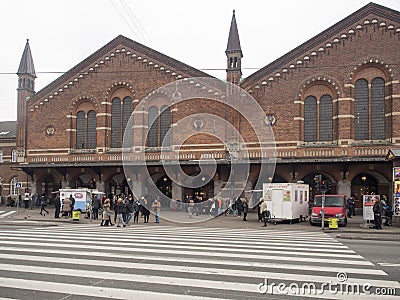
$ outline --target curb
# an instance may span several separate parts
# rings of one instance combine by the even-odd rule
[[[337,233],[336,238],[342,239],[361,240],[370,240],[389,241],[396,241],[400,242],[400,235],[393,234],[387,233],[389,234],[377,234],[361,233],[357,232],[357,235],[349,234],[338,234]]]

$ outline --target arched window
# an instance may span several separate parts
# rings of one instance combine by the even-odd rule
[[[80,111],[77,113],[76,124],[76,149],[83,149],[86,147],[85,142],[85,133],[86,129],[85,122],[85,113],[84,111]]]
[[[385,139],[385,81],[381,78],[376,78],[372,80],[371,89],[371,140],[380,140]]]
[[[159,146],[159,137],[158,130],[159,132],[158,115],[158,108],[155,106],[153,106],[149,108],[148,115],[148,147],[155,147]]]
[[[356,81],[354,96],[355,102],[354,107],[355,111],[354,134],[354,140],[382,140],[386,138],[385,129],[385,81],[381,78],[377,77],[372,80],[370,87],[366,79],[360,79]]]
[[[355,140],[367,140],[369,136],[369,99],[368,82],[364,79],[358,79],[355,84],[355,92],[354,96],[355,100],[355,115],[354,132]]]
[[[10,194],[13,195],[17,195],[18,193],[18,188],[17,190],[16,185],[18,182],[18,177],[15,177],[11,179],[10,184]]]
[[[117,97],[112,100],[112,106],[111,127],[111,148],[121,148],[126,128],[132,114],[133,108],[132,98],[128,96],[123,99],[122,104],[120,98]],[[129,128],[128,134],[132,135],[133,133],[132,128]],[[129,146],[130,143],[126,144],[125,142],[125,146]]]
[[[96,116],[96,112],[92,110],[88,112],[87,117],[87,148],[91,149],[95,149],[96,147],[97,138],[96,129],[97,125]]]
[[[133,130],[132,128],[133,124],[133,120],[131,120],[131,123],[127,126],[131,117],[133,111],[133,107],[132,98],[128,97],[125,97],[123,101],[123,112],[122,117],[123,115],[122,122],[122,138],[123,140],[126,136],[126,139],[124,143],[124,147],[131,147],[133,144]]]
[[[309,96],[305,99],[304,104],[304,141],[307,142],[312,142],[317,141],[317,99],[313,96]]]
[[[121,100],[118,98],[114,98],[112,101],[112,106],[111,127],[111,147],[113,148],[117,148],[121,147]]]
[[[170,110],[169,106],[166,105],[161,107],[160,124],[160,141],[161,145],[159,146],[170,146],[170,136],[169,132],[170,126]]]
[[[90,110],[87,114],[83,111],[78,111],[76,119],[76,149],[95,149],[97,144],[97,135],[96,128],[97,126],[96,113],[94,110]]]
[[[12,157],[11,162],[17,162],[17,151],[18,150],[14,149],[12,151]]]
[[[319,115],[319,140],[322,141],[332,141],[333,139],[333,104],[332,97],[328,95],[323,95],[320,99],[319,110],[320,114]]]

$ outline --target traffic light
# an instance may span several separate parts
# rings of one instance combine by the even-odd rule
[[[321,187],[322,175],[315,175],[314,180],[314,187],[316,191],[320,191],[321,189]]]
[[[322,181],[321,179],[320,189],[321,191],[325,191],[325,192],[330,190],[331,188],[331,184],[330,180],[324,179]]]

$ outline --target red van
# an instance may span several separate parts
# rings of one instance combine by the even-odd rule
[[[325,211],[324,215],[326,223],[328,218],[338,218],[339,226],[347,226],[346,201],[346,195],[325,195]],[[321,225],[322,217],[321,218],[322,200],[322,195],[317,195],[314,197],[314,201],[311,216],[309,220],[311,225]]]

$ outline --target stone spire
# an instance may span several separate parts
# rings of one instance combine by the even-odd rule
[[[29,39],[27,39],[27,40],[24,51],[22,55],[22,56],[18,70],[17,75],[29,75],[35,78],[36,78],[36,75],[34,66],[31,52],[29,44]]]
[[[24,162],[25,160],[26,145],[27,123],[27,102],[32,98],[35,93],[34,89],[35,87],[35,81],[36,75],[31,52],[29,44],[29,40],[27,39],[20,63],[17,73],[18,76],[17,101],[18,102],[17,109],[17,162]]]
[[[241,49],[239,36],[237,26],[235,14],[235,10],[234,9],[228,39],[227,48],[225,52],[227,57],[227,70],[226,68],[227,75],[226,80],[234,84],[239,84],[242,75],[241,68],[241,58],[244,56]]]

